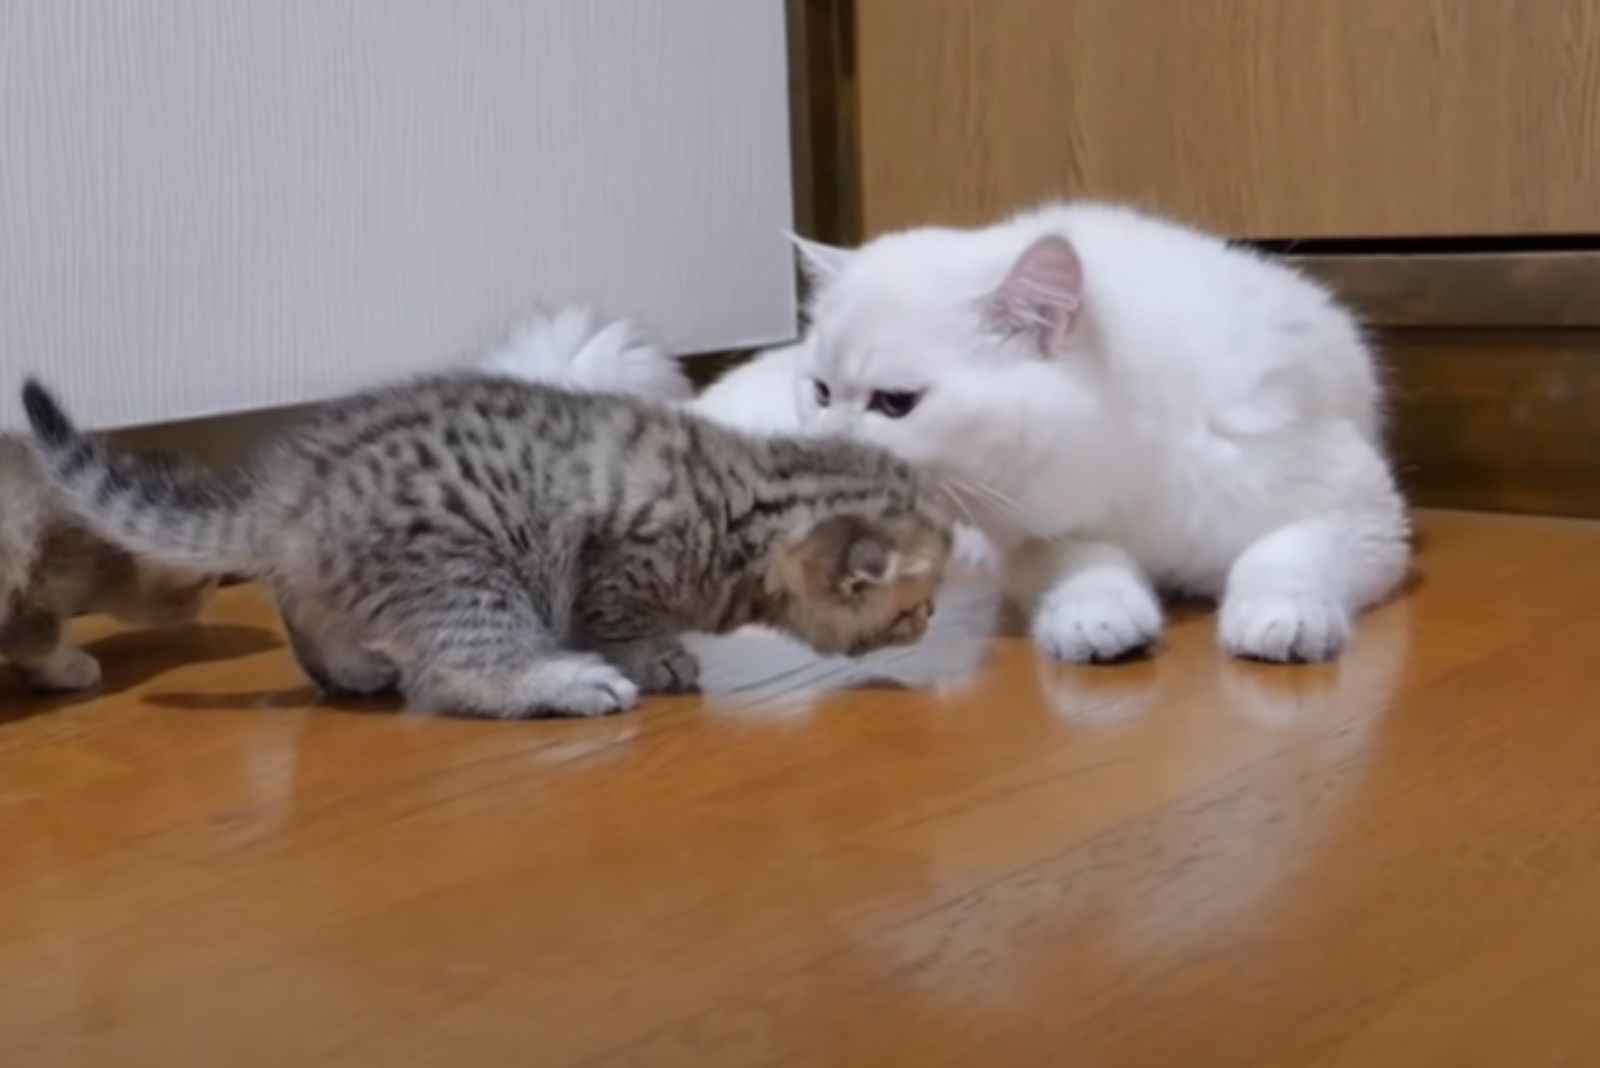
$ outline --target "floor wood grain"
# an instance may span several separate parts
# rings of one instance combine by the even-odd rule
[[[813,661],[771,638],[738,638],[707,647],[708,697],[652,700],[641,711],[599,721],[486,724],[314,704],[254,590],[226,590],[199,629],[129,635],[85,621],[109,678],[104,694],[71,702],[0,698],[0,1064],[14,1066],[558,1066],[965,1065],[1332,1066],[1594,1065],[1600,1022],[1600,523],[1427,514],[1416,588],[1366,620],[1349,655],[1335,666],[1276,668],[1231,663],[1217,652],[1207,613],[1180,609],[1158,657],[1110,669],[1044,664],[1020,637],[989,637],[997,607],[981,589],[954,590],[926,647],[860,664]]]

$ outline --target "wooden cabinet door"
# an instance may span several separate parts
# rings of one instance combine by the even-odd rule
[[[1130,198],[1236,235],[1263,237],[1561,234],[1600,233],[1600,0],[857,0],[855,5],[863,225],[868,233],[926,221],[977,222],[1051,195]]]

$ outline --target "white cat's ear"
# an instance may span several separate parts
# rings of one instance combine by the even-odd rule
[[[1006,335],[1023,334],[1036,340],[1042,352],[1049,352],[1070,329],[1082,305],[1083,277],[1082,263],[1073,245],[1062,236],[1051,234],[1037,239],[1022,252],[998,287],[982,299],[982,311],[987,324]]]
[[[801,267],[812,287],[820,288],[832,283],[845,270],[854,254],[853,250],[824,244],[801,237],[791,231],[785,231],[786,235],[796,250]]]

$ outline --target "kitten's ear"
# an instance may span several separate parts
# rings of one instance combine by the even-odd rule
[[[867,530],[858,533],[847,545],[841,563],[837,587],[841,592],[854,593],[868,586],[883,585],[894,579],[897,569],[897,553],[889,541],[875,531]]]
[[[1007,335],[1022,334],[1035,339],[1042,353],[1049,353],[1070,329],[1082,305],[1083,268],[1075,247],[1060,235],[1050,234],[1037,239],[1022,252],[998,287],[982,299],[982,315],[992,328]]]
[[[779,554],[778,573],[785,586],[809,596],[853,595],[870,586],[887,584],[899,576],[899,555],[891,537],[860,517],[835,515],[825,518],[816,523],[799,542]]]
[[[822,288],[834,282],[848,265],[854,254],[853,250],[824,244],[801,237],[791,231],[785,231],[786,235],[796,250],[801,267],[809,283],[815,288]]]

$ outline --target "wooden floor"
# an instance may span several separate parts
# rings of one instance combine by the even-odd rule
[[[1600,524],[1428,515],[1416,589],[1369,619],[1338,666],[1269,669],[1224,660],[1203,613],[1180,614],[1157,658],[1113,669],[1047,666],[1018,638],[987,639],[991,599],[960,590],[924,649],[849,671],[760,638],[720,643],[708,653],[709,698],[652,700],[640,711],[599,721],[491,724],[313,707],[266,608],[247,587],[222,594],[202,630],[107,636],[93,643],[109,668],[105,695],[50,707],[8,695],[0,724],[0,1066],[64,1066],[730,1066],[798,1065],[1307,1066],[1600,1065]]]

